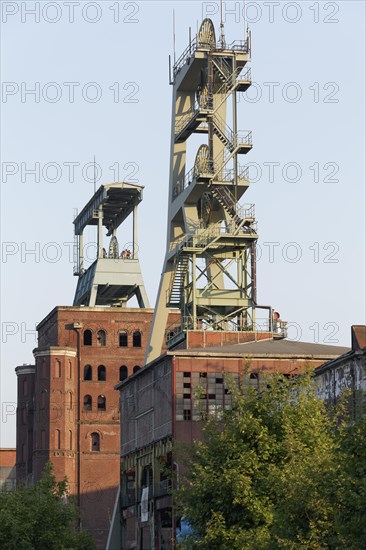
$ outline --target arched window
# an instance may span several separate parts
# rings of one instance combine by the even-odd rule
[[[41,432],[41,449],[43,449],[43,451],[46,447],[46,433],[44,429],[42,429]]]
[[[84,346],[91,346],[92,344],[92,331],[88,329],[86,331],[85,329],[83,336],[83,340]]]
[[[96,451],[96,452],[100,451],[100,436],[98,433],[94,432],[91,435],[91,451]]]
[[[128,378],[128,370],[127,366],[124,366],[124,365],[120,367],[119,374],[119,380],[122,381]]]
[[[98,368],[98,381],[106,381],[106,367],[103,365],[99,365]]]
[[[92,397],[89,395],[85,395],[84,398],[84,410],[92,410]]]
[[[141,368],[140,366],[136,365],[135,367],[134,365],[133,372],[134,373],[138,372]]]
[[[25,462],[26,456],[25,457],[26,453],[26,448],[25,444],[22,444],[22,454],[21,452],[22,458],[22,462]]]
[[[61,437],[60,430],[56,429],[55,432],[55,447],[56,449],[60,449],[61,447]]]
[[[103,411],[107,410],[106,409],[106,399],[104,395],[99,395],[98,398],[98,410]]]
[[[69,379],[72,379],[72,363],[70,360],[68,365],[69,365],[68,371],[69,369],[68,375]]]
[[[73,448],[73,437],[72,432],[73,431],[69,430],[69,449],[72,450]]]
[[[106,332],[103,330],[99,330],[97,334],[97,337],[98,345],[103,346],[107,345],[106,344]]]
[[[92,380],[92,366],[90,365],[85,365],[84,370],[84,380],[88,381]]]
[[[73,395],[71,391],[69,392],[68,393],[68,403],[69,409],[72,409],[73,405]]]
[[[128,336],[126,331],[123,331],[119,333],[119,346],[122,347],[128,347]]]
[[[23,381],[23,396],[26,397],[28,393],[28,380],[25,378]]]
[[[61,360],[60,362],[57,358],[56,360],[54,369],[55,377],[56,378],[61,378]]]
[[[141,332],[139,331],[135,331],[133,334],[133,347],[141,347]]]

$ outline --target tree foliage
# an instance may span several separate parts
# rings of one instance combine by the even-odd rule
[[[77,529],[78,512],[72,498],[67,497],[67,480],[57,482],[52,472],[52,466],[50,462],[46,466],[41,480],[32,486],[23,486],[13,492],[0,491],[0,549],[5,550],[91,550],[95,547],[92,539],[88,534]]]
[[[176,505],[192,530],[192,535],[184,537],[182,548],[215,550],[340,549],[354,550],[366,548],[366,419],[352,420],[346,415],[342,403],[331,412],[317,397],[310,377],[288,380],[277,375],[268,377],[267,383],[260,391],[251,387],[239,389],[232,384],[232,408],[215,417],[211,416],[204,423],[203,440],[184,450],[184,481],[175,494]]]

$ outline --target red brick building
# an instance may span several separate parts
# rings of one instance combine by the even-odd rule
[[[201,412],[209,413],[223,407],[231,407],[230,385],[232,378],[242,384],[261,386],[263,374],[276,372],[293,375],[312,369],[349,351],[348,348],[275,339],[272,334],[256,333],[245,333],[246,343],[228,344],[204,347],[202,341],[210,343],[211,333],[217,339],[219,333],[198,331],[191,335],[191,341],[200,341],[200,347],[170,350],[125,381],[117,385],[121,395],[121,502],[120,519],[122,527],[120,546],[116,546],[116,539],[110,548],[158,550],[172,549],[175,535],[175,516],[170,493],[171,481],[167,476],[167,465],[178,473],[180,468],[173,450],[173,442],[190,443],[201,436]],[[221,333],[221,341],[234,337]]]
[[[34,351],[35,365],[24,365],[16,368],[18,380],[17,441],[17,479],[32,482],[38,480],[48,459],[52,461],[57,479],[67,476],[71,493],[76,495],[81,511],[81,525],[92,533],[101,549],[105,547],[119,483],[120,453],[120,425],[118,393],[114,389],[115,384],[139,370],[143,363],[153,310],[115,307],[55,307],[38,326],[38,346]],[[178,320],[180,312],[171,312],[169,325]]]
[[[10,448],[2,448],[0,451],[0,490],[11,490],[15,489],[16,481],[16,470],[15,466],[16,460],[16,449]]]

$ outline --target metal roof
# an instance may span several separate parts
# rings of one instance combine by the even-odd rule
[[[75,230],[75,235],[80,235],[83,231],[86,225],[98,225],[98,209],[102,204],[103,212],[103,224],[108,230],[108,235],[111,235],[113,230],[117,228],[128,216],[133,210],[135,206],[141,202],[143,186],[122,182],[103,185],[101,186],[74,220]]]
[[[212,354],[223,353],[246,355],[279,355],[308,356],[322,356],[329,357],[341,355],[350,351],[347,347],[297,341],[292,341],[284,339],[262,340],[254,342],[249,342],[237,344],[204,348],[199,348],[187,350],[187,352],[194,353],[198,353],[203,352]]]

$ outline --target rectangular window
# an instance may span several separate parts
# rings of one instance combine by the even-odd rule
[[[183,416],[184,420],[191,420],[191,410],[185,409],[184,412]]]
[[[128,347],[128,337],[127,332],[120,332],[119,337],[119,346],[122,347]]]

